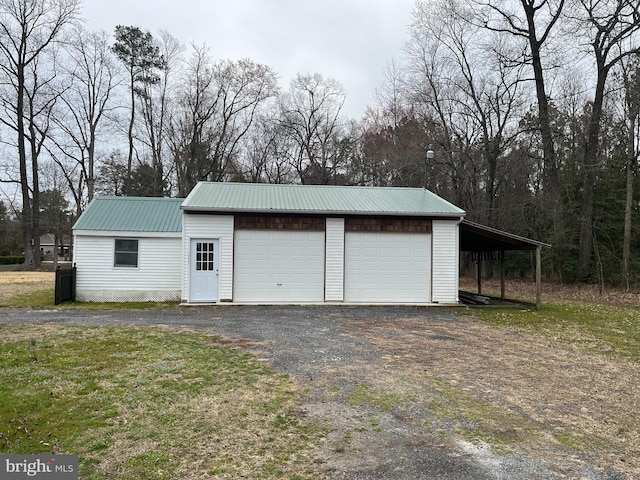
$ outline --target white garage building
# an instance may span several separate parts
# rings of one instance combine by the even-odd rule
[[[192,304],[224,302],[274,304],[283,303],[448,304],[458,303],[460,225],[465,212],[425,189],[228,183],[203,183],[198,184],[186,199],[133,199],[125,197],[96,197],[74,227],[75,243],[74,261],[77,268],[76,296],[80,300],[171,300],[177,296],[182,302]],[[163,216],[174,220],[162,224]],[[176,223],[176,210],[181,222]]]
[[[463,211],[425,189],[229,183],[199,183],[183,203],[183,256],[182,301],[189,303],[203,302],[266,303],[321,303],[325,302],[418,304],[439,303],[458,303],[458,263],[459,225],[464,215]]]

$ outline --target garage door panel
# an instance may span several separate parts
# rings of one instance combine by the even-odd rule
[[[324,295],[324,231],[237,230],[235,238],[234,286],[234,302],[322,302]]]
[[[350,302],[411,303],[419,303],[428,302],[430,298],[430,235],[426,233],[388,232],[347,232],[345,239],[345,300]]]
[[[265,253],[270,256],[274,254],[283,258],[286,258],[289,250],[293,251],[291,253],[295,255],[294,249],[293,245],[285,246],[280,244],[278,245],[272,245],[269,249],[265,249]]]

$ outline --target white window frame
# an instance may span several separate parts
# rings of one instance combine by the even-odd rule
[[[114,268],[139,268],[139,239],[125,238],[115,238],[114,241]],[[123,254],[127,255],[135,253],[135,264],[118,263],[118,255]],[[118,250],[118,241],[123,242],[135,242],[136,247],[135,252],[130,250]]]

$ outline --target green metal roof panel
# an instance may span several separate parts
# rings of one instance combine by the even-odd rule
[[[299,213],[361,215],[432,216],[461,216],[465,214],[463,210],[425,189],[392,187],[365,187],[234,183],[200,182],[192,191],[182,204],[183,209],[189,211],[282,213]]]
[[[96,196],[91,202],[87,208],[76,222],[72,229],[76,230],[116,231],[151,232],[182,232],[182,213],[180,206],[184,199],[148,197],[120,197]]]

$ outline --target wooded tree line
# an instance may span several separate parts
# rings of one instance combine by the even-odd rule
[[[0,140],[2,147],[0,178],[4,192],[17,185],[16,195],[5,194],[0,223],[8,229],[19,221],[20,245],[30,265],[38,266],[38,235],[45,229],[43,198],[68,213],[58,224],[69,226],[95,194],[185,197],[199,180],[222,181],[426,187],[467,211],[467,219],[553,244],[545,256],[545,274],[563,281],[605,281],[633,289],[640,285],[640,202],[638,192],[638,135],[640,108],[640,2],[627,0],[418,0],[410,20],[405,55],[389,62],[384,81],[361,120],[348,119],[342,110],[347,94],[339,81],[316,74],[300,74],[283,88],[271,67],[246,59],[215,59],[206,45],[185,45],[165,30],[154,34],[134,26],[116,26],[112,34],[86,31],[78,19],[81,0],[0,0]],[[427,149],[435,151],[434,159],[426,162]]]

